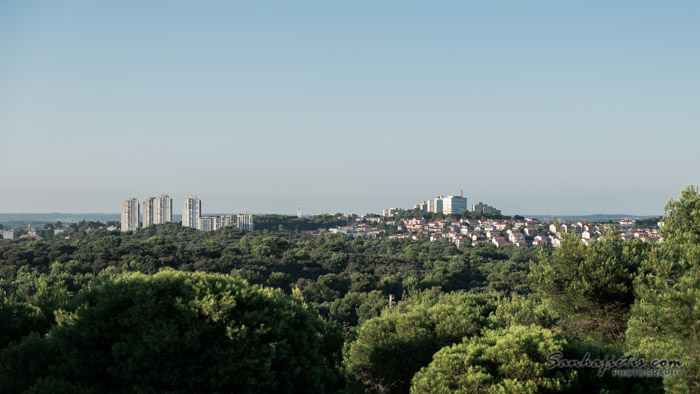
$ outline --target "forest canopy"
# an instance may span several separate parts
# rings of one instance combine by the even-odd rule
[[[689,187],[667,204],[660,244],[624,241],[613,232],[587,247],[576,237],[565,235],[559,249],[499,248],[492,245],[462,246],[405,239],[371,239],[340,234],[306,235],[298,225],[280,232],[248,231],[230,227],[205,233],[168,223],[123,233],[85,225],[70,239],[0,240],[0,392],[150,392],[159,391],[254,392],[570,392],[578,387],[579,392],[700,392],[700,303],[700,196],[696,187]],[[634,356],[650,360],[678,360],[681,376],[622,378],[578,368],[547,370],[547,355],[558,351],[570,359]],[[328,222],[345,219],[330,215]],[[266,225],[276,225],[272,216]]]

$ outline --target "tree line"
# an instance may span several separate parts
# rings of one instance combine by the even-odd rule
[[[124,233],[83,225],[72,239],[0,241],[0,392],[151,392],[155,391],[250,392],[587,392],[700,392],[699,348],[700,296],[700,194],[691,186],[667,204],[661,245],[622,240],[612,231],[588,248],[570,234],[554,252],[529,248],[500,249],[490,245],[457,248],[454,244],[407,240],[372,239],[336,234],[312,236],[297,233],[299,226],[272,233],[276,222],[270,219],[268,228],[249,233],[231,226],[214,232],[200,232],[170,223]],[[617,357],[632,354],[650,360],[680,360],[683,375],[658,378],[620,378],[583,368],[547,368],[549,355],[558,352],[570,359]]]

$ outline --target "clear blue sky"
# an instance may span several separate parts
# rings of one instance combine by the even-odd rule
[[[457,193],[461,185],[470,203],[482,200],[510,214],[662,213],[664,204],[689,184],[700,184],[700,2],[694,1],[415,1],[288,1],[222,2],[134,1],[0,1],[0,212],[117,212],[122,200],[169,193],[179,214],[182,198],[193,192],[202,197],[203,212],[294,212],[299,202],[305,214],[324,212],[376,212],[391,206],[408,207],[434,195]]]

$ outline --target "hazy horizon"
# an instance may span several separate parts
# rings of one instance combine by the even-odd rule
[[[438,194],[446,195],[450,193],[438,193],[434,195],[416,199],[402,198],[393,201],[402,200],[403,204],[396,203],[387,198],[376,198],[372,196],[354,196],[355,207],[359,201],[362,205],[375,208],[361,210],[351,209],[353,203],[345,207],[340,204],[327,201],[326,196],[316,197],[300,197],[295,200],[289,199],[287,204],[279,202],[279,198],[268,196],[223,196],[219,194],[213,194],[215,198],[208,198],[203,194],[196,194],[202,201],[202,213],[230,213],[247,211],[253,213],[266,213],[296,215],[296,210],[299,200],[316,203],[310,205],[300,204],[304,215],[314,215],[320,213],[353,213],[357,214],[374,213],[381,214],[382,209],[393,207],[408,209],[428,198],[435,198]],[[502,210],[505,215],[582,215],[605,214],[627,214],[637,216],[658,216],[663,214],[665,204],[671,198],[677,199],[680,194],[680,189],[677,194],[668,196],[658,208],[649,212],[625,208],[615,209],[611,207],[596,210],[586,209],[587,201],[591,196],[562,197],[559,202],[556,196],[538,196],[542,202],[539,207],[561,204],[561,200],[569,200],[570,209],[550,210],[534,208],[532,209],[516,202],[508,203],[509,196],[491,195],[491,198],[472,199],[467,196],[469,211],[473,203],[483,202]],[[102,213],[119,213],[121,203],[129,198],[136,197],[141,204],[148,197],[157,197],[162,193],[141,196],[127,195],[120,200],[110,199],[113,203],[111,209],[103,210],[95,209],[79,210],[5,210],[0,213],[72,213],[79,214]],[[177,198],[171,193],[173,200],[173,214],[179,214],[182,207],[182,200],[186,195]],[[38,198],[35,205],[27,204],[33,206],[43,205],[42,199]],[[96,207],[106,205],[101,201],[96,204],[89,205]],[[330,196],[332,201],[337,201],[339,196]],[[25,200],[32,198],[28,195]],[[386,204],[379,204],[383,200]],[[276,206],[280,208],[267,208]]]
[[[522,212],[503,212],[504,215],[544,216],[581,216],[606,215],[647,217],[658,216],[663,216],[663,211],[659,213],[629,212],[625,211],[613,212],[534,212],[524,211]],[[114,211],[88,211],[82,212],[78,211],[70,212],[66,211],[24,212],[0,212],[0,215],[62,215],[120,215],[119,209]],[[212,211],[204,209],[204,202],[203,205],[202,215],[220,215],[241,213],[245,211],[255,214],[275,214],[296,216],[296,205],[293,210],[283,211],[262,211],[230,210]],[[362,215],[367,214],[381,214],[381,209],[377,211],[355,212],[346,210],[328,211],[303,211],[304,207],[302,205],[302,216],[312,216],[320,214],[335,214],[337,213]],[[181,216],[180,208],[182,207],[173,200],[173,216],[177,217]],[[412,207],[400,207],[409,211]],[[140,204],[145,200],[138,199]],[[471,211],[471,202],[469,202],[469,209]]]
[[[440,4],[403,1],[335,3],[288,2],[199,4],[126,1],[115,3],[37,1],[0,3],[0,212],[118,212],[121,202],[133,196],[140,200],[165,193],[173,197],[173,213],[180,213],[182,198],[195,193],[202,199],[203,212],[270,212],[294,214],[299,203],[304,214],[347,212],[363,214],[395,206],[406,208],[440,194],[457,194],[462,187],[470,205],[481,200],[508,215],[661,214],[666,203],[689,184],[700,185],[700,50],[699,2],[662,3],[645,1],[540,3],[518,2]]]

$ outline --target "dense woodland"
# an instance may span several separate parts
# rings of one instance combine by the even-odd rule
[[[190,392],[369,392],[392,393],[552,392],[609,393],[645,392],[700,393],[700,194],[691,186],[667,204],[660,245],[621,240],[611,231],[599,242],[586,247],[574,236],[565,236],[561,247],[552,252],[533,248],[499,249],[491,245],[457,248],[453,244],[406,240],[372,239],[336,234],[309,236],[297,232],[322,227],[340,219],[331,216],[318,223],[291,222],[271,217],[253,233],[230,227],[207,234],[171,223],[123,233],[84,224],[71,239],[0,241],[0,393]],[[614,378],[608,370],[601,378],[596,368],[547,368],[549,355],[559,351],[567,359],[600,358],[633,354],[648,360],[681,360],[684,375],[661,378]]]

